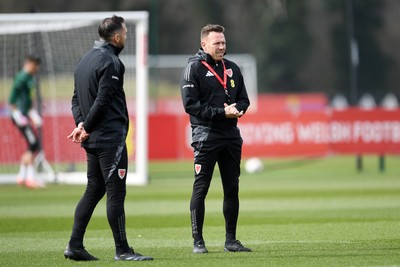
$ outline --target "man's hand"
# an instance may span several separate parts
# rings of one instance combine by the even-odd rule
[[[81,143],[85,141],[89,138],[89,134],[87,133],[83,127],[83,123],[80,123],[72,132],[67,138],[72,140],[73,142],[77,143]]]
[[[226,118],[239,118],[243,115],[243,111],[241,111],[239,112],[236,108],[236,103],[230,104],[232,105],[226,105],[228,104],[224,103],[224,107],[225,113]]]

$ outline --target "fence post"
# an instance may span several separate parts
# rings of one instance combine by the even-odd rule
[[[357,171],[361,172],[363,170],[362,157],[361,155],[357,155],[356,158],[356,165]]]
[[[379,170],[380,172],[384,172],[385,170],[385,157],[382,153],[379,157]]]

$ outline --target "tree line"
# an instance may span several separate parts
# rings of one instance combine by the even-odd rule
[[[340,92],[350,99],[350,51],[348,29],[349,18],[346,8],[348,0],[224,0],[142,0],[128,1],[116,0],[56,1],[52,0],[20,1],[3,0],[0,4],[2,12],[29,12],[33,10],[44,12],[132,10],[148,10],[150,14],[149,50],[151,54],[194,54],[199,47],[199,31],[206,23],[217,23],[225,26],[228,49],[228,53],[251,53],[257,58],[258,74],[258,89],[263,92],[324,92],[330,97]],[[400,41],[393,28],[400,18],[394,15],[400,12],[400,2],[389,0],[353,0],[353,21],[354,33],[358,46],[357,82],[359,95],[365,92],[371,93],[378,101],[389,91],[400,95],[399,79],[397,73],[400,62],[400,53],[397,48]]]

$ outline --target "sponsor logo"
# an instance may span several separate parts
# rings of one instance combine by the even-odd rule
[[[212,72],[208,71],[206,75],[206,77],[214,76],[214,74]]]
[[[195,173],[198,174],[200,173],[201,169],[201,164],[195,164]]]
[[[119,78],[116,76],[112,76],[112,79],[119,81]]]
[[[230,82],[232,88],[235,88],[235,83],[233,79],[231,79]]]
[[[126,169],[118,169],[118,177],[119,175],[120,179],[124,179],[124,178],[126,174]]]
[[[184,85],[183,85],[182,89],[187,88],[192,88],[195,86],[192,84],[186,84]]]
[[[233,72],[232,69],[227,69],[226,71],[227,75],[231,78],[233,76]]]

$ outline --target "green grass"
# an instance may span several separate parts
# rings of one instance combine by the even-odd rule
[[[400,166],[398,157],[387,157],[387,172],[378,172],[376,157],[364,158],[365,170],[359,174],[356,170],[354,157],[332,157],[321,159],[299,160],[266,160],[265,172],[253,175],[243,174],[241,178],[241,209],[238,227],[238,238],[246,245],[252,248],[255,252],[246,254],[223,253],[224,231],[224,222],[221,210],[222,201],[220,180],[216,172],[207,200],[206,208],[205,237],[210,254],[206,255],[193,255],[188,208],[192,183],[192,166],[190,162],[154,162],[150,164],[151,184],[146,187],[129,187],[126,202],[127,230],[129,241],[138,251],[155,257],[154,262],[130,263],[113,261],[113,241],[105,215],[105,201],[100,202],[90,223],[85,240],[85,247],[102,260],[94,263],[79,263],[65,260],[62,254],[70,234],[74,208],[84,190],[84,186],[51,185],[46,189],[33,191],[10,185],[0,185],[0,266],[125,266],[130,265],[155,266],[400,266]]]

